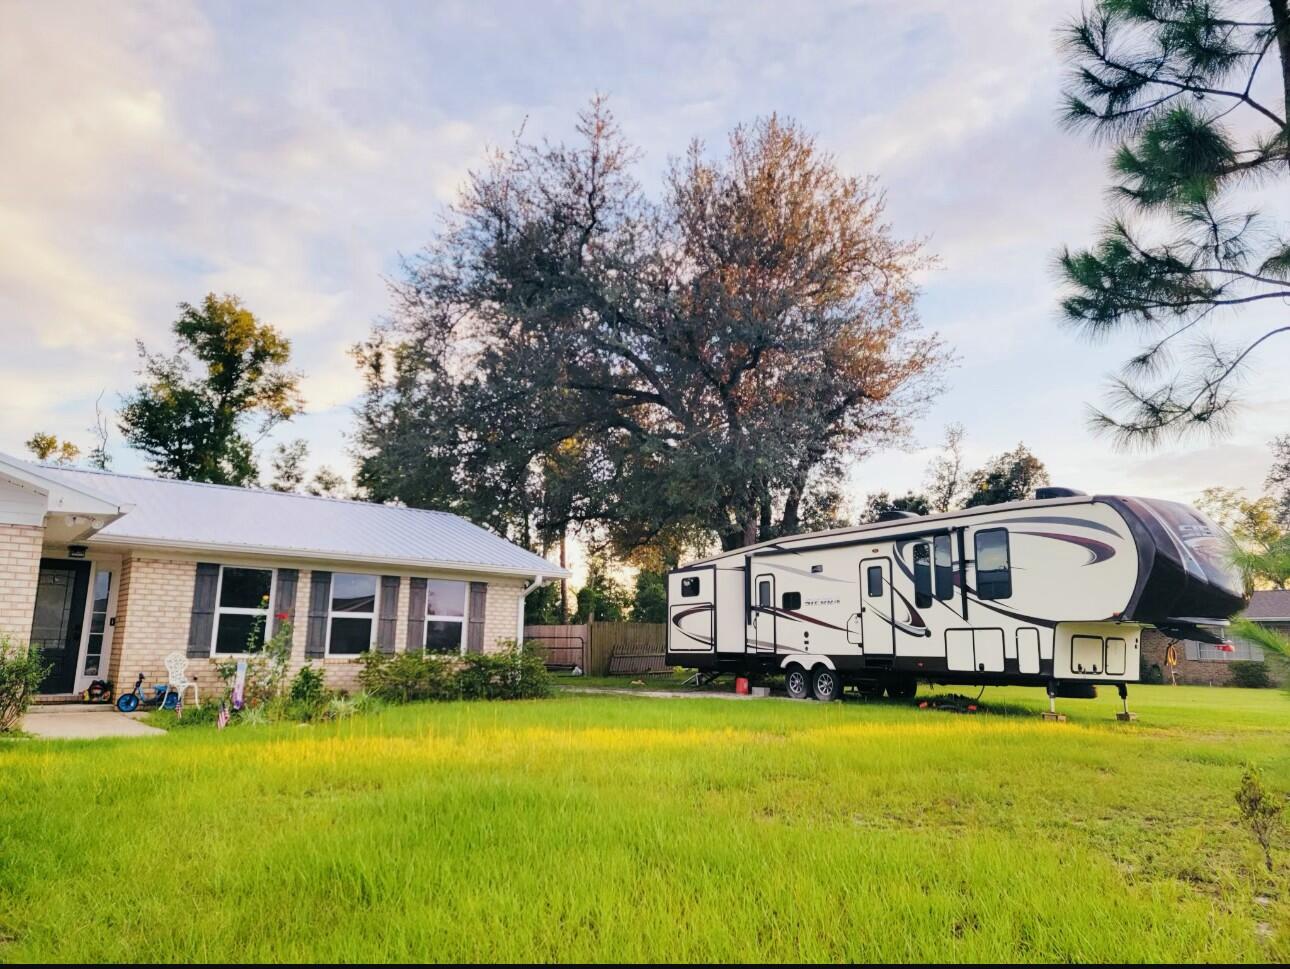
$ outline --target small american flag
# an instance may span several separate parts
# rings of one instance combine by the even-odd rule
[[[217,727],[220,731],[225,728],[229,720],[229,713],[227,703],[221,703],[217,719]]]

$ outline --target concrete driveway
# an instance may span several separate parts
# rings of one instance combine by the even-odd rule
[[[44,739],[93,739],[105,737],[130,737],[162,735],[166,732],[119,712],[107,705],[68,704],[36,705],[30,709],[21,726],[25,732]]]

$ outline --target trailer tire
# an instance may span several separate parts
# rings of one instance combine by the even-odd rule
[[[841,694],[842,683],[837,672],[822,665],[816,665],[811,672],[811,692],[819,702],[830,702],[838,698]]]
[[[796,663],[787,667],[785,671],[785,688],[789,698],[802,700],[808,698],[811,692],[809,679],[804,669]]]
[[[893,677],[888,683],[887,688],[888,696],[894,700],[905,700],[912,699],[916,696],[918,684],[917,679],[912,676]]]

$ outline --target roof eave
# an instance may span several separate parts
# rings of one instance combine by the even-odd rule
[[[421,570],[444,569],[483,574],[528,577],[540,576],[549,579],[571,578],[572,572],[549,563],[533,568],[446,560],[406,559],[302,549],[240,544],[215,544],[204,542],[142,538],[122,535],[112,536],[99,534],[93,540],[95,545],[163,549],[297,559],[322,562],[351,562],[369,565],[395,566]]]

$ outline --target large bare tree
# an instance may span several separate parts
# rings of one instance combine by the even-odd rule
[[[581,116],[574,146],[518,142],[470,179],[444,228],[394,285],[395,310],[358,352],[369,383],[359,429],[360,482],[376,497],[455,508],[526,542],[553,542],[571,526],[588,525],[623,550],[688,531],[718,537],[725,548],[835,520],[840,476],[850,460],[904,437],[910,420],[934,392],[946,354],[938,339],[919,330],[914,274],[929,262],[918,243],[898,239],[884,221],[882,194],[872,180],[847,176],[796,124],[773,117],[736,128],[719,158],[696,143],[667,169],[660,199],[649,199],[632,174],[639,157],[599,99]]]

